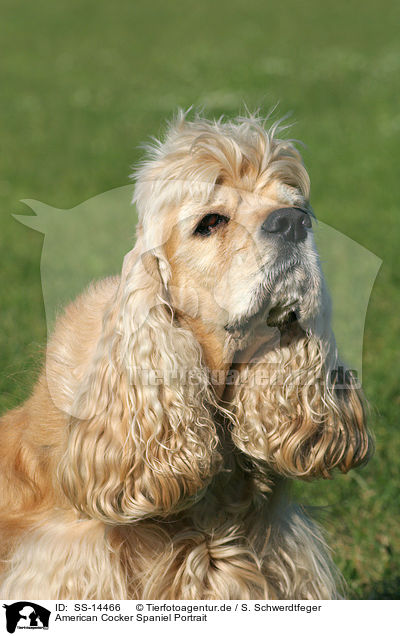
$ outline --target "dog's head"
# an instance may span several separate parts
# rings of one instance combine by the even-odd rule
[[[226,123],[201,120],[189,122],[182,117],[171,126],[164,144],[156,143],[149,148],[149,157],[137,171],[136,201],[140,217],[143,251],[150,250],[157,256],[170,303],[181,320],[195,332],[203,346],[205,358],[210,365],[216,367],[229,362],[235,350],[246,347],[263,326],[279,326],[298,319],[305,328],[320,328],[329,321],[329,303],[314,242],[312,228],[312,213],[309,203],[309,178],[298,152],[292,143],[278,139],[276,126],[267,131],[259,120],[248,118]]]
[[[119,290],[104,323],[104,332],[90,371],[75,402],[68,447],[62,469],[62,487],[78,508],[96,517],[122,522],[156,514],[161,516],[191,504],[205,489],[210,479],[223,466],[215,415],[217,409],[226,410],[235,423],[231,430],[233,441],[243,454],[270,471],[298,477],[329,476],[335,466],[345,471],[367,459],[370,445],[364,421],[364,409],[360,391],[349,381],[339,387],[336,378],[338,359],[330,322],[330,305],[313,238],[308,176],[294,143],[278,139],[278,127],[266,130],[258,118],[245,118],[230,122],[211,122],[198,117],[189,122],[181,114],[169,128],[164,142],[154,142],[138,171],[135,198],[139,216],[137,245],[125,258]],[[231,369],[237,371],[230,386],[226,388]],[[215,382],[211,382],[211,372],[220,371]]]

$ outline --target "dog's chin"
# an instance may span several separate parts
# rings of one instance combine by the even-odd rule
[[[321,301],[321,278],[312,273],[313,268],[297,260],[296,262],[274,267],[256,287],[253,294],[253,303],[245,314],[234,319],[225,325],[225,330],[233,334],[243,334],[253,330],[277,328],[281,331],[290,328],[295,323],[305,326],[316,314]]]
[[[298,315],[295,302],[289,306],[281,304],[272,307],[269,305],[241,322],[226,328],[231,337],[229,342],[233,343],[236,351],[233,361],[239,363],[255,361],[268,350],[279,348],[284,342],[288,342],[299,335],[304,332],[298,320]]]
[[[257,331],[260,335],[263,328],[267,334],[272,329],[277,328],[281,331],[289,329],[298,321],[300,312],[298,302],[294,301],[287,304],[280,302],[273,306],[268,298],[256,311],[225,325],[225,330],[233,335],[236,334],[247,334]]]

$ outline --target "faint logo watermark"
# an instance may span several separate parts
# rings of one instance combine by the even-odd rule
[[[35,212],[35,216],[14,215],[21,223],[45,234],[41,261],[41,277],[48,334],[53,331],[56,319],[66,305],[82,292],[92,281],[120,273],[125,255],[131,251],[134,243],[137,214],[132,204],[133,186],[123,186],[96,196],[69,210],[61,210],[33,200],[23,201]],[[368,304],[374,282],[381,264],[381,259],[353,240],[323,222],[319,221],[313,228],[314,235],[324,275],[331,295],[333,309],[332,324],[341,358],[347,367],[338,370],[333,382],[339,385],[350,380],[361,386],[362,376],[362,361],[364,326]],[[228,267],[215,286],[215,300],[223,311],[227,297],[238,282]],[[269,369],[267,374],[260,376],[259,382],[285,383],[296,381],[282,375],[282,369]],[[141,381],[151,383],[164,382],[163,371],[141,369]],[[256,247],[245,254],[232,254],[232,259],[245,259],[257,262],[259,255]],[[180,382],[192,381],[189,370],[173,370],[180,375]],[[225,382],[234,383],[238,381],[238,372],[232,368]],[[197,306],[196,290],[193,288],[191,301],[194,314]],[[179,299],[179,289],[174,296]]]

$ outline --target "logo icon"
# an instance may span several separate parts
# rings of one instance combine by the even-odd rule
[[[51,612],[47,609],[37,604],[30,601],[20,601],[9,605],[5,604],[3,606],[6,611],[6,627],[8,632],[12,634],[14,633],[16,629],[48,629],[49,621]]]

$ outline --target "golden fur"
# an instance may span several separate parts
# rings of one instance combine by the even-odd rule
[[[96,283],[65,310],[48,345],[44,370],[29,400],[0,420],[0,598],[104,598],[216,599],[233,598],[336,598],[339,579],[318,529],[287,496],[288,478],[329,477],[335,467],[345,471],[366,461],[371,450],[361,392],[350,379],[345,387],[330,381],[339,364],[330,322],[329,302],[311,230],[302,244],[283,257],[276,243],[260,235],[259,227],[272,211],[293,205],[309,211],[309,178],[293,142],[277,139],[277,125],[268,130],[256,117],[210,122],[196,115],[191,122],[182,113],[169,127],[165,140],[148,146],[147,158],[137,170],[135,200],[139,215],[136,247],[125,257],[121,276]],[[194,229],[210,210],[229,219],[209,236],[199,236]]]

